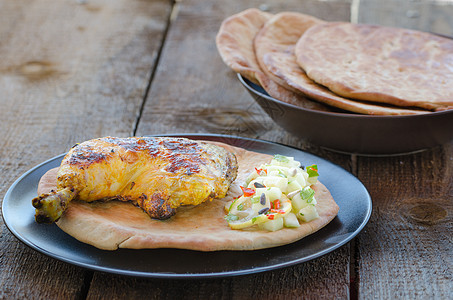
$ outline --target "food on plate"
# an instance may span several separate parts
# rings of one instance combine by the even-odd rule
[[[219,53],[226,65],[249,80],[261,86],[271,96],[285,102],[306,108],[327,111],[331,110],[326,106],[308,99],[304,96],[287,89],[270,78],[262,71],[257,61],[254,49],[253,40],[256,35],[264,24],[272,17],[272,14],[266,13],[254,8],[251,8],[230,17],[223,21],[216,37],[216,43]]]
[[[273,80],[291,90],[316,100],[320,102],[334,107],[353,112],[374,115],[402,115],[428,113],[424,110],[407,109],[385,105],[377,105],[349,99],[336,95],[324,86],[318,84],[308,77],[304,71],[298,64],[296,60],[295,51],[296,44],[300,38],[307,30],[315,25],[327,23],[323,21],[308,15],[291,12],[283,12],[276,15],[266,22],[254,39],[255,50],[257,59],[263,71]]]
[[[444,110],[453,108],[452,92],[448,85],[453,79],[450,55],[453,51],[453,41],[431,34],[411,30],[370,25],[323,21],[308,15],[294,12],[283,12],[273,15],[261,12],[267,16],[258,22],[252,22],[248,13],[261,14],[257,9],[250,9],[230,17],[223,22],[217,37],[217,47],[225,63],[246,78],[259,85],[273,98],[299,107],[330,112],[348,112],[372,115],[404,115],[427,114],[433,111]],[[247,74],[235,66],[242,64],[249,67]],[[230,29],[235,23],[235,30]]]
[[[247,186],[242,188],[244,194],[225,205],[225,209],[227,213],[226,219],[232,229],[242,229],[254,226],[270,231],[275,231],[285,228],[295,228],[300,226],[299,219],[302,222],[308,222],[319,217],[316,207],[317,202],[315,196],[315,191],[310,187],[317,182],[318,176],[318,170],[316,165],[312,165],[303,170],[300,163],[292,157],[280,155],[275,155],[271,162],[267,164],[262,164],[259,168],[255,168],[249,176],[246,181]]]
[[[296,50],[297,61],[306,72],[308,76],[318,83],[325,86],[337,94],[346,97],[367,101],[380,102],[405,107],[418,107],[430,110],[443,110],[453,108],[453,91],[451,87],[453,80],[453,40],[423,32],[400,28],[394,28],[372,25],[335,22],[317,25],[306,31],[297,43]]]
[[[73,199],[88,202],[99,200],[107,201],[113,199],[125,201],[132,201],[152,218],[165,219],[175,214],[176,208],[182,205],[197,205],[205,201],[224,197],[237,174],[237,164],[235,156],[221,147],[207,143],[194,141],[182,138],[158,137],[135,137],[127,138],[105,137],[84,142],[73,147],[64,158],[57,173],[57,187],[49,193],[44,193],[33,199],[32,203],[36,210],[35,220],[40,223],[49,223],[57,221]]]
[[[251,180],[250,173],[256,172],[255,167],[270,164],[275,156],[252,151],[222,143],[205,141],[204,143],[223,148],[237,158],[237,175],[223,198],[215,198],[209,201],[205,201],[197,205],[182,205],[176,208],[176,214],[166,220],[152,219],[147,213],[130,201],[122,201],[118,200],[85,202],[73,199],[56,223],[59,228],[80,241],[104,250],[114,250],[120,248],[145,249],[156,248],[176,248],[203,251],[234,250],[255,250],[283,245],[297,241],[325,226],[334,219],[338,212],[338,207],[326,187],[318,181],[310,187],[315,191],[317,218],[307,222],[300,222],[300,227],[287,227],[274,232],[264,229],[251,227],[239,230],[231,229],[225,217],[225,205],[243,194],[241,187],[247,186],[246,182]],[[41,179],[38,186],[38,194],[47,193],[58,186],[57,176],[58,168],[47,171]]]

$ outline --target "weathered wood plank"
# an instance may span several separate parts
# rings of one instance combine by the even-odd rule
[[[127,136],[132,133],[149,81],[150,74],[166,28],[171,5],[168,1],[129,1],[117,0],[61,1],[45,0],[19,1],[0,1],[0,129],[0,200],[14,180],[31,167],[49,158],[65,151],[76,142],[91,138],[107,135]],[[51,259],[29,249],[11,235],[1,220],[0,251],[0,298],[17,299],[61,299],[84,298],[88,284],[84,280],[90,280],[92,273]]]
[[[448,299],[452,297],[453,267],[453,242],[452,238],[453,228],[453,144],[412,155],[383,158],[359,158],[359,177],[369,189],[373,202],[373,215],[364,232],[357,239],[358,271],[359,279],[359,295],[361,299],[393,299],[397,298],[414,299]]]
[[[414,29],[446,35],[453,37],[453,2],[444,0],[422,1],[398,0],[382,0],[378,1],[372,0],[355,0],[353,6],[354,7],[352,17],[357,22],[399,27]]]
[[[335,297],[340,298],[347,298],[349,291],[349,280],[347,271],[349,252],[348,247],[344,246],[337,251],[310,262],[289,268],[268,272],[231,278],[200,280],[174,280],[152,279],[128,278],[119,276],[95,273],[87,299],[140,299],[144,298],[149,299],[255,299],[296,299],[317,298],[322,299]],[[337,276],[340,268],[343,277]]]
[[[263,112],[237,80],[236,74],[224,65],[216,49],[215,36],[223,19],[246,8],[253,7],[260,7],[261,2],[257,1],[220,3],[216,1],[185,1],[180,3],[179,12],[167,38],[162,57],[158,67],[158,74],[152,84],[150,92],[137,133],[142,134],[150,134],[178,132],[196,132],[237,133],[243,136],[258,137],[273,140],[273,137],[281,136],[279,129]],[[270,12],[276,13],[285,10],[299,11],[330,20],[349,20],[349,5],[346,1],[325,3],[317,1],[269,1],[263,6]]]

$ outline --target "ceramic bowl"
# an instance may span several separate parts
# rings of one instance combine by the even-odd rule
[[[259,86],[238,75],[239,80],[255,100],[277,124],[290,133],[311,143],[334,151],[364,155],[393,155],[410,153],[427,149],[453,141],[453,110],[442,111],[419,115],[393,116],[377,116],[338,112],[325,112],[303,108],[283,102],[271,97]]]

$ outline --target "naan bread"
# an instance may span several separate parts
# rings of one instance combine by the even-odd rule
[[[256,78],[255,73],[260,70],[258,63],[256,60],[253,47],[253,40],[256,34],[266,21],[272,17],[272,14],[264,12],[255,8],[251,8],[231,16],[223,21],[216,37],[216,43],[218,51],[224,62],[228,66],[233,70],[256,84],[260,84],[259,80]]]
[[[309,99],[303,95],[294,92],[288,89],[277,83],[262,72],[257,73],[255,74],[258,79],[262,87],[268,94],[268,95],[277,100],[300,107],[307,109],[329,112],[333,111],[329,107],[316,102]]]
[[[226,202],[241,194],[240,185],[244,185],[245,179],[254,167],[270,161],[273,156],[254,152],[231,146],[225,144],[217,143],[236,154],[239,166],[238,177],[231,187],[227,197],[198,205],[178,208],[176,215],[165,221],[151,219],[146,213],[131,203],[116,201],[87,203],[79,201],[73,201],[57,224],[64,231],[78,240],[104,250],[114,250],[120,248],[145,249],[150,248],[176,248],[203,251],[232,250],[252,250],[273,247],[290,243],[298,240],[320,229],[329,223],[337,214],[339,209],[326,187],[319,183],[314,186],[317,202],[317,210],[320,217],[310,222],[301,224],[300,228],[287,228],[274,232],[269,232],[256,229],[242,230],[231,230],[224,218],[225,214],[224,207]],[[38,194],[50,191],[56,184],[56,169],[52,169],[41,178],[38,188]]]
[[[261,69],[268,77],[286,88],[295,91],[297,94],[299,91],[293,87],[283,78],[278,73],[279,65],[274,62],[274,58],[281,58],[287,60],[293,59],[296,66],[300,69],[295,60],[294,49],[297,42],[301,36],[306,30],[314,25],[324,23],[324,21],[308,15],[292,12],[283,12],[275,15],[266,22],[254,38],[254,47],[257,60]]]
[[[319,85],[309,78],[297,63],[294,51],[296,44],[305,31],[315,25],[326,23],[316,18],[304,14],[289,12],[283,12],[276,15],[266,22],[255,38],[254,42],[257,59],[262,69],[268,77],[289,89],[328,105],[356,113],[375,115],[402,115],[428,113],[428,111],[408,109],[380,105],[376,105],[348,99],[338,96],[323,86]]]
[[[431,110],[443,110],[453,108],[453,90],[451,86],[453,82],[453,40],[418,31],[362,24],[340,23],[326,23],[314,26],[305,32],[298,42],[295,51],[297,62],[305,71],[310,78],[343,97],[369,101],[380,102],[403,107],[419,107]]]
[[[286,89],[282,86],[270,79],[267,75],[263,73],[256,59],[253,42],[253,40],[261,28],[273,15],[254,8],[251,8],[229,17],[223,21],[216,37],[216,43],[218,51],[226,65],[239,74],[262,87],[270,96],[281,101],[305,108],[326,111],[331,111],[328,107],[310,100],[303,96]]]

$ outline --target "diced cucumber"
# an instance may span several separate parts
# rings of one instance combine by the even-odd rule
[[[315,194],[315,192],[310,186],[306,186],[301,190],[300,195],[302,199],[307,201],[307,203],[311,203],[313,198]]]
[[[279,188],[275,187],[271,187],[267,188],[257,188],[256,191],[255,196],[259,196],[263,193],[265,193],[268,200],[269,201],[273,201],[279,199],[281,199],[282,195],[282,191]]]
[[[248,176],[246,180],[247,185],[249,185],[251,181],[256,179],[259,176],[256,171],[252,171],[254,172],[251,172]]]
[[[278,172],[276,173],[280,172],[284,173],[286,175],[288,172],[289,167],[288,169],[288,167],[280,166],[269,166],[265,169],[267,169],[267,173],[268,175],[272,172]]]
[[[287,227],[291,228],[295,228],[300,226],[299,222],[295,214],[293,213],[288,213],[288,214],[284,216],[283,221],[284,219],[284,226]]]
[[[315,219],[319,217],[315,206],[313,205],[308,205],[300,210],[297,216],[300,220],[304,222],[308,222]]]
[[[295,175],[295,180],[303,187],[308,185],[307,181],[308,175],[306,172],[298,172],[296,176]]]
[[[317,182],[318,178],[318,176],[313,176],[315,177],[309,177],[307,180],[308,184],[311,185],[315,184]]]
[[[297,168],[300,167],[300,162],[295,160],[294,161],[294,157],[285,156],[281,155],[275,155],[272,161],[271,160],[271,165],[282,166],[290,168],[293,167]]]
[[[292,207],[292,211],[297,214],[300,210],[301,209],[305,207],[310,204],[306,201],[307,200],[302,199],[300,193],[298,193],[291,199]]]
[[[281,166],[290,168],[293,167],[298,167],[300,166],[300,162],[294,160],[294,157],[290,157],[281,155],[275,155],[271,162],[271,165],[276,166]]]
[[[298,182],[297,180],[292,180],[294,181],[288,182],[288,185],[286,191],[287,194],[297,190],[301,190],[302,188],[302,187]]]
[[[276,187],[283,191],[285,191],[287,187],[288,183],[288,182],[287,178],[285,178],[278,176],[266,176],[268,177],[264,177],[263,184],[267,187]]]
[[[295,178],[297,174],[302,170],[298,168],[288,168],[286,173],[288,178],[293,179]]]
[[[277,170],[268,170],[268,176],[278,176],[281,171]]]
[[[294,209],[292,210],[296,213],[301,209],[305,207],[310,204],[316,204],[316,200],[314,200],[314,196],[315,192],[311,187],[307,186],[306,186],[297,194],[292,198],[292,202]]]
[[[269,231],[275,231],[279,230],[283,228],[284,224],[283,218],[278,218],[276,219],[267,221],[258,225],[260,228]]]
[[[316,198],[314,197],[313,197],[311,202],[309,203],[315,205],[317,204]]]
[[[268,189],[266,193],[269,198],[270,201],[274,201],[282,198],[282,190],[276,187],[272,187]]]
[[[268,190],[270,189],[266,187],[264,188],[256,188],[255,191],[255,196],[259,196],[263,193],[264,193]]]
[[[298,161],[294,160],[294,158],[292,158],[291,163],[291,167],[295,168],[299,168],[301,165],[302,164]]]
[[[276,154],[272,160],[270,164],[274,166],[289,166],[291,158],[283,155]]]

